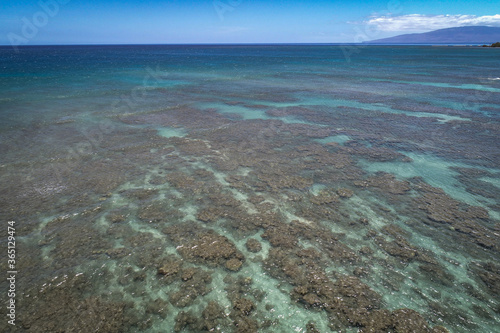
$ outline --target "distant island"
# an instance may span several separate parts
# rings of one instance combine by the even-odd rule
[[[424,33],[406,34],[393,37],[364,42],[366,44],[448,44],[453,44],[480,45],[489,44],[500,39],[500,27],[476,26],[467,26],[465,27],[460,27],[441,29]]]
[[[483,47],[500,47],[500,42],[495,42],[497,43],[494,43],[490,45],[483,45]]]

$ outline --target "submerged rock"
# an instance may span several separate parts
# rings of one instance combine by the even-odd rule
[[[231,271],[238,271],[241,267],[243,263],[242,262],[242,261],[235,258],[231,258],[233,259],[228,260],[225,265],[226,268]]]
[[[176,317],[175,320],[174,332],[180,332],[186,328],[188,328],[192,330],[196,330],[199,326],[198,320],[196,316],[190,311],[189,312],[181,311],[180,311]]]
[[[479,278],[484,284],[487,287],[488,291],[496,295],[500,296],[500,265],[490,262],[483,263],[475,262],[470,265],[469,269],[473,271]]]
[[[350,189],[345,188],[341,188],[337,190],[337,194],[342,198],[349,198],[353,196],[354,192]]]
[[[325,190],[321,190],[318,194],[311,197],[310,202],[317,205],[329,204],[338,202],[339,198],[339,195],[331,191]]]
[[[158,298],[152,302],[148,302],[146,306],[146,313],[159,315],[163,319],[167,317],[168,309],[168,302],[167,302],[160,298]]]
[[[320,332],[316,327],[315,323],[311,321],[307,323],[306,328],[306,333],[320,333]]]
[[[165,202],[160,201],[156,201],[152,203],[148,203],[144,205],[139,209],[138,214],[139,219],[146,222],[153,223],[160,222],[166,220],[168,213],[168,207]]]
[[[224,308],[214,301],[210,301],[205,308],[202,313],[203,323],[201,329],[210,332],[215,331],[216,327],[221,323],[226,316],[224,312]]]
[[[260,243],[260,242],[253,238],[249,238],[245,244],[245,245],[248,251],[251,252],[256,253],[261,251],[262,250],[262,246]]]
[[[224,216],[225,214],[224,210],[219,208],[220,207],[209,207],[207,208],[202,210],[197,213],[197,219],[203,222],[213,222]]]
[[[358,181],[354,182],[355,185],[361,187],[374,187],[379,189],[390,194],[395,194],[399,195],[404,194],[410,190],[410,183],[407,181],[400,181],[396,180],[395,176],[391,174],[383,172],[377,172],[376,175],[367,179],[362,181]]]
[[[226,266],[230,260],[234,259],[237,261],[231,261],[229,265],[234,268],[242,263],[245,259],[243,255],[227,237],[217,234],[215,231],[188,224],[167,227],[164,231],[177,246],[177,251],[183,259],[195,263],[199,263],[214,267],[215,266]]]
[[[139,188],[137,189],[133,189],[125,191],[121,194],[126,197],[137,200],[146,200],[158,195],[159,191],[156,189],[147,189]]]
[[[393,324],[395,329],[398,333],[407,333],[420,332],[424,333],[427,332],[431,332],[426,322],[421,315],[417,312],[413,310],[409,309],[401,309],[393,312],[392,315]]]
[[[208,286],[212,281],[211,273],[198,268],[185,268],[180,273],[180,277],[181,283],[178,291],[170,293],[169,296],[170,301],[174,306],[182,308],[193,304],[197,297],[206,295],[210,290]]]
[[[182,270],[183,262],[177,258],[173,256],[170,256],[165,259],[162,262],[158,269],[158,274],[162,275],[163,276],[163,280],[167,283],[171,283],[177,279],[180,274],[181,270]]]
[[[85,328],[91,327],[97,331],[116,333],[123,332],[125,303],[105,299],[99,295],[83,296],[83,290],[89,291],[90,287],[85,277],[81,275],[70,277],[66,275],[48,281],[38,288],[26,294],[30,297],[25,297],[18,303],[23,312],[16,320],[16,325],[24,331],[36,333],[71,332],[80,332]]]
[[[500,235],[489,228],[484,222],[489,220],[489,214],[484,208],[472,206],[462,203],[450,197],[441,189],[433,187],[417,179],[415,188],[422,195],[413,201],[419,209],[426,212],[429,220],[428,224],[433,224],[440,228],[440,224],[447,224],[449,229],[456,231],[455,235],[473,242],[485,248],[500,251]]]
[[[120,210],[115,210],[106,215],[106,218],[109,222],[114,223],[120,223],[126,221],[130,214],[125,210],[123,209],[118,209]]]
[[[185,259],[190,261],[203,263],[211,265],[221,265],[232,259],[243,259],[243,256],[227,238],[213,233],[206,233],[201,235],[200,239],[192,241],[184,246],[178,248],[179,254]]]
[[[235,300],[233,304],[233,309],[245,316],[249,316],[256,306],[255,305],[252,301],[246,298],[240,298],[236,300]]]
[[[287,224],[282,224],[275,227],[271,227],[267,228],[265,232],[260,236],[264,239],[268,240],[273,247],[290,249],[295,247],[298,242],[298,238],[289,227]]]

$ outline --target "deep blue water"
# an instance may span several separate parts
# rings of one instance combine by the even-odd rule
[[[92,324],[100,332],[218,331],[223,332],[300,332],[357,331],[404,332],[441,332],[441,325],[451,332],[497,332],[500,316],[500,78],[498,49],[473,47],[294,45],[158,45],[150,46],[34,46],[20,48],[20,52],[0,46],[0,219],[16,222],[17,258],[17,330],[30,332],[69,331]],[[0,242],[7,249],[7,235]]]

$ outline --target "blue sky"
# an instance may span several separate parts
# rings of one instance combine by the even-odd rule
[[[497,0],[469,1],[461,0],[407,1],[403,0],[333,1],[219,0],[103,0],[97,1],[75,0],[6,1],[0,0],[0,45],[66,44],[208,43],[352,43],[397,35],[402,33],[423,32],[447,27],[469,25],[481,25],[500,26],[500,7]]]

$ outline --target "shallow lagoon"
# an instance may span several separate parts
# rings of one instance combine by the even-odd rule
[[[498,56],[481,48],[365,47],[347,62],[338,46],[158,46],[26,47],[18,54],[0,47],[0,125],[2,221],[16,221],[17,254],[17,332],[81,331],[90,324],[101,332],[217,331],[222,332],[403,332],[496,332],[500,318],[500,205],[500,146]]]

